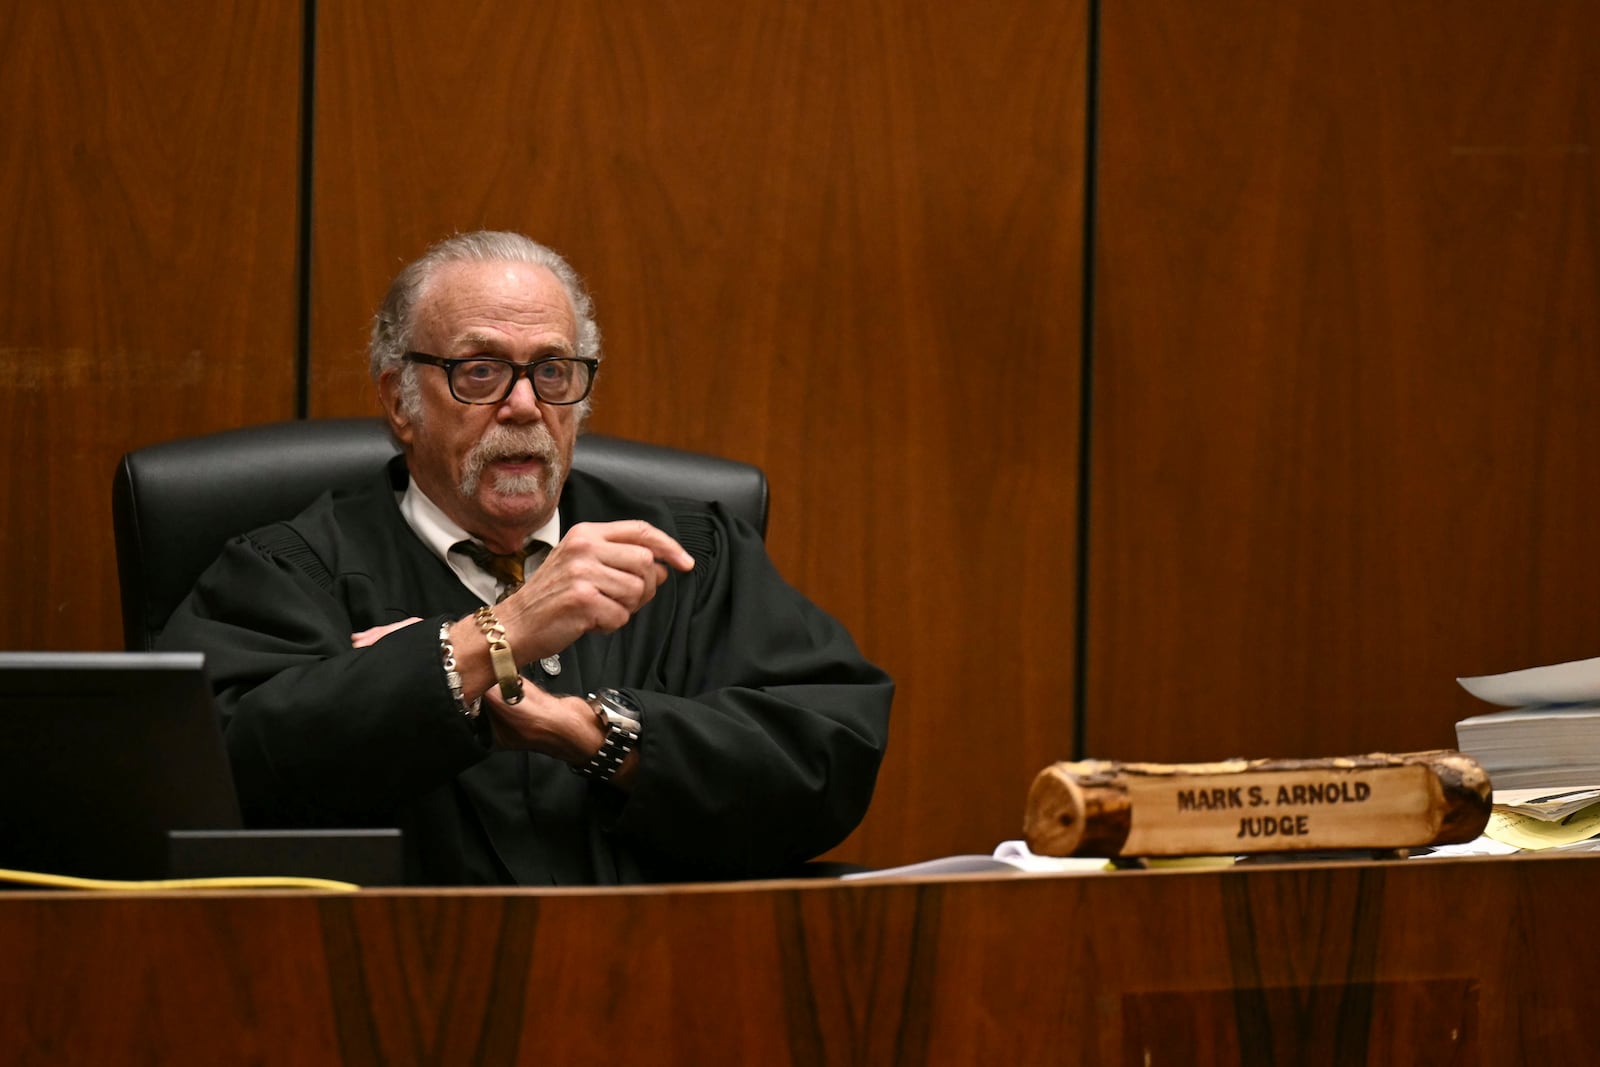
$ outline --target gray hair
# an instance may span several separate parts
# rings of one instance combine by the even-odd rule
[[[403,361],[404,354],[410,349],[416,306],[439,268],[458,262],[519,262],[544,267],[557,277],[567,292],[577,323],[576,353],[578,357],[600,359],[600,332],[593,315],[592,301],[578,274],[559,253],[519,233],[504,231],[477,231],[455,235],[438,242],[397,274],[373,319],[369,349],[370,374],[375,384],[385,372],[398,369],[401,405],[408,414],[415,415],[421,407],[415,365]],[[586,398],[580,408],[580,416],[586,416],[591,402]]]

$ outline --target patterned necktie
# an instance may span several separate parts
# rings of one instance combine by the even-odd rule
[[[502,583],[503,588],[496,599],[496,604],[504,600],[523,585],[525,578],[524,561],[529,554],[541,550],[544,546],[539,542],[530,542],[523,551],[507,555],[494,554],[481,544],[469,540],[460,542],[451,547],[466,555],[479,567]],[[534,560],[535,567],[542,560]]]

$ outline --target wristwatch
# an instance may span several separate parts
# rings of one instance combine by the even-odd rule
[[[599,751],[584,764],[572,766],[573,772],[604,782],[610,781],[639,739],[641,731],[640,706],[629,694],[614,688],[606,688],[590,694],[586,698],[604,735],[604,739]]]

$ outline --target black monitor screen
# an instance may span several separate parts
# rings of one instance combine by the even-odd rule
[[[111,879],[147,879],[165,876],[168,830],[235,829],[242,824],[211,693],[200,653],[0,652],[0,868]]]

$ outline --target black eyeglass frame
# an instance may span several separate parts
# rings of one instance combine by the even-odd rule
[[[573,356],[548,356],[526,362],[519,362],[494,356],[480,355],[456,358],[439,357],[425,352],[407,351],[402,357],[405,362],[441,367],[445,372],[447,384],[453,399],[460,403],[471,405],[490,405],[502,403],[511,395],[519,378],[526,376],[537,400],[554,406],[568,406],[583,402],[591,394],[599,363],[598,359]],[[468,400],[458,394],[454,381],[454,369],[464,363],[499,363],[511,368],[511,374],[503,393],[494,399]],[[588,372],[585,387],[582,394],[572,400],[549,400],[541,394],[532,373],[534,368],[554,362],[575,363],[585,366]]]

